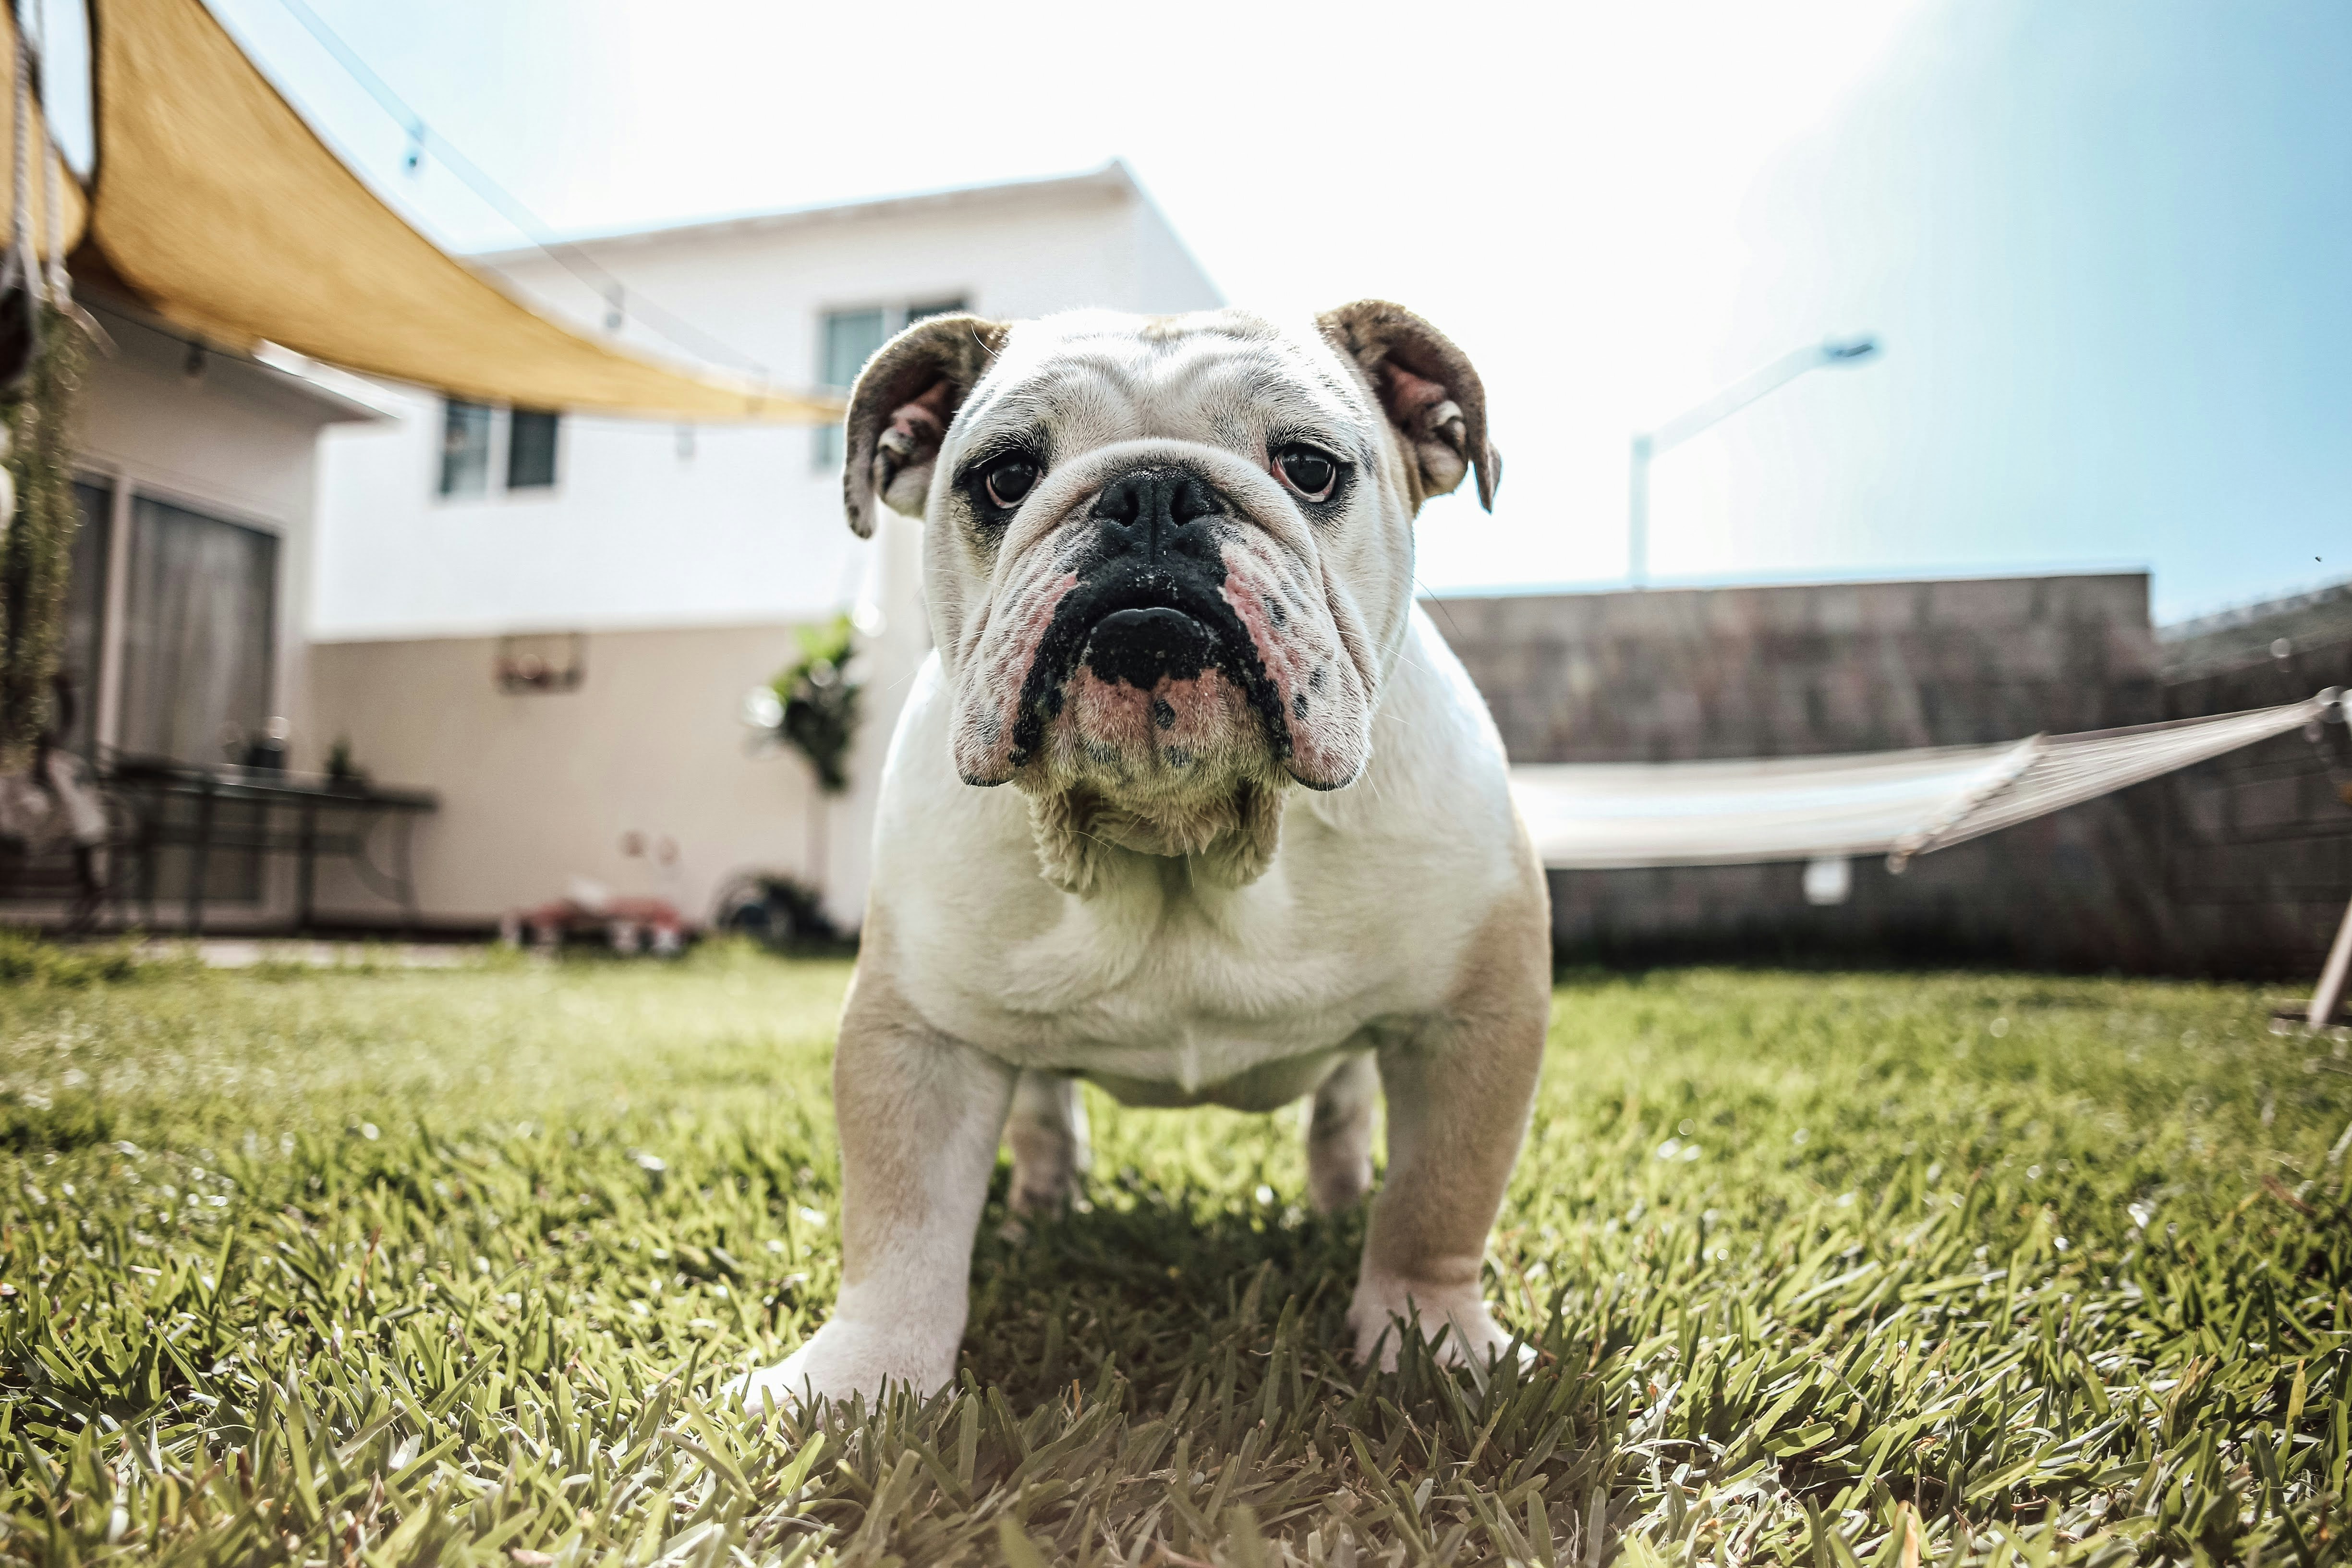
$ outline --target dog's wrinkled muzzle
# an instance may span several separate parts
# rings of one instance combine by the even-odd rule
[[[1024,789],[1077,786],[1163,796],[1286,773],[1314,788],[1333,788],[1355,776],[1364,752],[1369,689],[1323,599],[1310,534],[1270,478],[1223,454],[1185,451],[1157,442],[1089,473],[1055,476],[1089,489],[1056,498],[1051,516],[1016,521],[1005,544],[1014,554],[965,673],[968,697],[955,739],[959,771],[969,784],[1021,781]]]

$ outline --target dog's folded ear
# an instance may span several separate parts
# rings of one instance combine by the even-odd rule
[[[1404,308],[1384,300],[1364,300],[1340,307],[1318,317],[1318,325],[1336,348],[1362,369],[1401,437],[1416,489],[1412,499],[1416,508],[1426,496],[1451,493],[1467,471],[1475,470],[1479,501],[1489,511],[1501,477],[1501,458],[1488,439],[1485,394],[1479,376],[1463,352],[1428,321]]]
[[[929,317],[908,327],[877,352],[862,371],[851,394],[845,424],[844,492],[848,522],[859,537],[871,537],[881,505],[916,518],[923,513],[935,459],[955,415],[1003,346],[1010,324],[961,313]]]

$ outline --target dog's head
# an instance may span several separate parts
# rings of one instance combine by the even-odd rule
[[[1013,784],[1029,796],[1046,876],[1075,892],[1090,888],[1105,844],[1153,855],[1199,857],[1202,871],[1234,884],[1255,878],[1272,856],[1286,784],[1330,791],[1352,783],[1369,761],[1373,711],[1411,606],[1413,518],[1423,501],[1471,474],[1488,506],[1499,476],[1478,376],[1460,350],[1421,318],[1387,302],[1363,301],[1290,327],[1235,310],[1150,319],[1090,311],[1013,324],[954,315],[918,322],[881,350],[858,379],[848,413],[845,494],[852,527],[869,534],[879,506],[926,518],[926,599],[954,704],[954,762],[968,784]]]

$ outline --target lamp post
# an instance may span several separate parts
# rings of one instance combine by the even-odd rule
[[[1849,338],[1833,338],[1789,353],[1721,391],[1713,397],[1650,431],[1632,437],[1629,497],[1629,578],[1635,588],[1647,585],[1649,468],[1654,458],[1681,444],[1809,371],[1825,366],[1855,364],[1874,357],[1881,348],[1874,335],[1863,334]]]

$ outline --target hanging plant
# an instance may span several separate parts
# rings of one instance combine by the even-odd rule
[[[846,764],[857,721],[861,685],[850,678],[847,668],[856,647],[853,620],[845,614],[822,626],[801,628],[797,634],[803,657],[777,675],[770,686],[776,703],[768,709],[776,736],[807,759],[824,793],[841,794],[848,787]]]
[[[44,309],[37,353],[14,402],[2,413],[9,443],[5,465],[15,491],[16,506],[0,536],[0,773],[27,767],[38,738],[50,724],[54,678],[60,659],[73,543],[80,519],[72,487],[73,459],[68,436],[85,365],[83,332],[68,316]]]

